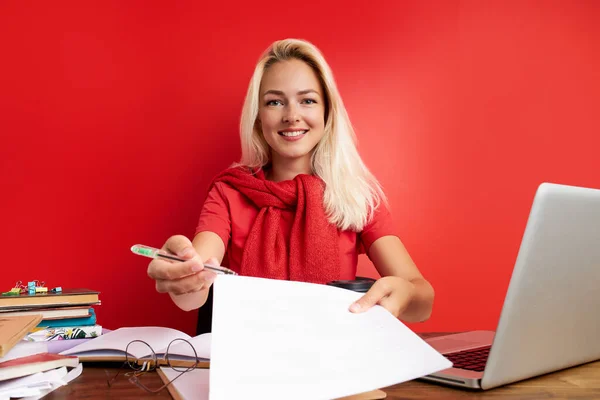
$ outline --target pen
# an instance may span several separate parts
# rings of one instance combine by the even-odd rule
[[[187,261],[176,256],[168,253],[162,250],[139,244],[131,246],[131,251],[135,254],[151,258],[157,258],[157,257],[173,261],[183,262]],[[237,275],[237,273],[227,268],[220,266],[216,266],[205,264],[203,264],[204,268],[205,268],[219,274]]]

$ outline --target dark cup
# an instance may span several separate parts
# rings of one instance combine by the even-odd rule
[[[356,277],[356,280],[343,280],[333,281],[327,282],[327,285],[334,286],[354,291],[363,293],[368,291],[374,283],[375,279],[363,277]]]

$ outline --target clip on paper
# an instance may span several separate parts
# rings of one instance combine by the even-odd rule
[[[34,280],[35,281],[28,282],[27,288],[28,294],[33,295],[37,293],[46,293],[48,292],[48,288],[44,286],[45,282],[44,281]]]
[[[53,293],[58,293],[62,292],[62,288],[60,287],[56,287],[54,288],[53,288],[49,291]]]
[[[27,291],[27,286],[23,284],[23,282],[19,280],[20,281],[17,281],[15,285],[13,290],[18,289],[20,290],[20,294],[26,293]]]
[[[18,287],[15,287],[10,290],[11,291],[5,292],[0,293],[4,296],[16,296],[20,295],[21,291],[22,290]]]

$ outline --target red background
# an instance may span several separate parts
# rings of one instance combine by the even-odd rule
[[[239,157],[238,121],[245,92],[258,55],[275,39],[301,37],[316,43],[330,63],[359,138],[361,155],[388,191],[399,233],[419,267],[436,289],[435,311],[427,323],[410,325],[415,331],[495,329],[535,189],[543,181],[600,187],[598,168],[600,80],[600,4],[593,1],[414,1],[382,2],[310,1],[299,3],[259,3],[242,6],[225,1],[205,5],[200,2],[47,2],[3,1],[0,5],[0,205],[2,256],[1,290],[9,290],[16,280],[45,280],[49,286],[86,287],[101,291],[102,305],[97,308],[98,322],[109,328],[130,325],[170,326],[193,333],[197,315],[178,310],[165,295],[157,294],[146,272],[147,260],[130,254],[129,247],[136,243],[159,246],[173,233],[192,235],[209,179]],[[366,258],[361,260],[360,274],[373,276],[374,270]]]

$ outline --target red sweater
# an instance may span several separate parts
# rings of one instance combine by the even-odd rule
[[[373,242],[382,236],[395,235],[392,218],[386,207],[382,205],[376,210],[373,220],[365,226],[361,232],[343,231],[338,230],[332,239],[336,243],[314,243],[315,247],[321,246],[333,248],[336,253],[333,262],[319,264],[320,270],[304,275],[282,270],[288,268],[296,259],[289,263],[276,262],[275,265],[263,266],[256,262],[254,267],[243,269],[242,264],[245,245],[255,221],[259,215],[260,209],[256,204],[258,199],[251,200],[248,196],[256,197],[257,187],[270,195],[274,185],[282,184],[289,188],[291,181],[279,183],[264,182],[264,174],[260,171],[257,176],[249,178],[257,181],[245,181],[241,190],[234,188],[238,183],[239,174],[233,181],[230,175],[220,179],[230,180],[231,184],[216,180],[209,192],[200,214],[196,232],[210,231],[222,238],[227,253],[222,263],[238,273],[263,277],[282,279],[303,280],[321,283],[331,280],[349,280],[355,278],[358,258],[359,254],[367,252]],[[280,213],[278,228],[283,239],[289,255],[290,246],[293,254],[294,246],[289,244],[297,209],[283,208],[276,211]],[[323,226],[328,225],[323,216],[323,221],[317,221]],[[248,183],[252,186],[250,191],[246,188]],[[260,185],[266,183],[266,189]],[[266,193],[259,193],[261,198]]]

